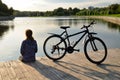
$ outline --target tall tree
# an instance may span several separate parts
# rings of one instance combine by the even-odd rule
[[[75,14],[81,10],[77,8],[74,8],[73,11],[73,15],[77,15]]]
[[[65,15],[64,14],[64,9],[62,7],[58,7],[60,8],[56,9],[53,11],[54,15],[61,16]]]
[[[69,15],[73,15],[73,10],[70,6],[68,9],[68,11]]]
[[[113,4],[109,6],[110,12],[110,14],[118,14],[120,10],[119,7],[120,5],[118,4]]]
[[[14,11],[12,7],[9,9],[6,4],[2,3],[2,1],[0,0],[0,16],[8,16],[13,15],[13,11]]]

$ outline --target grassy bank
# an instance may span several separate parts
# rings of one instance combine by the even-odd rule
[[[106,15],[89,15],[92,16],[103,16],[106,17],[104,16],[109,17],[116,17],[120,18],[120,14],[110,14]]]
[[[113,23],[120,25],[120,14],[115,14],[111,15],[108,15],[104,16],[106,15],[98,16],[85,16],[87,17],[96,19],[100,19]]]
[[[116,17],[120,18],[120,14],[113,14],[109,15],[106,15],[112,17]]]

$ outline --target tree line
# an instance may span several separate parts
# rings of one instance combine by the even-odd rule
[[[14,13],[14,15],[17,16],[66,16],[77,15],[75,14],[81,10],[77,8],[73,8],[72,10],[71,6],[69,9],[65,9],[61,7],[60,7],[56,9],[55,9],[52,11],[38,12],[40,11],[21,11],[23,12],[16,10]]]
[[[111,5],[107,6],[109,7],[98,8],[100,7],[95,7],[91,6],[87,8],[89,9],[83,8],[84,9],[74,8],[69,7],[68,9],[65,9],[61,7],[58,8],[53,10],[54,11],[47,11],[43,12],[37,11],[17,11],[19,10],[14,11],[14,15],[17,16],[75,16],[76,15],[81,16],[96,15],[103,15],[116,14],[120,14],[120,4],[113,4]]]
[[[37,11],[23,11],[15,10],[11,7],[12,8],[8,8],[6,4],[2,3],[2,1],[0,0],[0,16],[12,16],[10,15],[17,16],[22,16],[20,17],[29,16],[75,16],[75,15],[79,16],[83,16],[96,15],[103,15],[116,14],[120,14],[120,4],[112,4],[107,7],[102,7],[102,8],[90,6],[90,8],[89,6],[87,10],[86,8],[81,9],[77,8],[73,8],[69,7],[68,9],[65,9],[61,7],[58,8],[53,10],[54,11],[47,11],[43,12]]]
[[[12,6],[11,8],[8,8],[6,4],[2,3],[2,1],[0,0],[0,16],[9,16],[13,15],[14,10],[13,10]]]
[[[87,9],[85,9],[85,8],[79,11],[76,15],[83,15],[81,16],[85,15],[83,16],[90,15],[103,15],[116,14],[120,14],[120,4],[113,4],[107,7],[99,8],[97,7],[95,8],[91,6]]]

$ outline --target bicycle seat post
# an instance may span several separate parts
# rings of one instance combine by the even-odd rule
[[[70,26],[61,26],[60,28],[65,30],[65,35],[68,42],[68,46],[70,46],[70,41],[68,37],[67,27],[68,28],[70,28]]]

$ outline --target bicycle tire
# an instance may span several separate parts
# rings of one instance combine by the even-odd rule
[[[85,55],[89,61],[96,64],[101,64],[105,60],[107,56],[107,48],[105,44],[100,38],[97,38],[97,37],[92,37],[92,39],[89,39],[86,42],[84,46],[84,52],[85,52]],[[92,49],[90,49],[90,46],[92,47],[90,41],[94,41],[95,44],[95,47],[97,47],[97,50],[95,51],[93,50],[93,48]],[[94,52],[98,52],[99,54],[97,55],[97,53],[94,54]],[[96,60],[96,59],[101,58],[100,60]],[[98,49],[99,47],[100,49]],[[90,44],[90,46],[89,45]],[[88,51],[88,50],[90,50]],[[96,55],[94,56],[94,55]],[[102,56],[103,55],[103,57]],[[93,59],[93,58],[95,58]],[[88,48],[89,48],[89,49]],[[92,50],[93,50],[93,51]],[[101,54],[100,53],[101,53]],[[97,55],[97,56],[96,56]],[[102,57],[102,58],[101,57]]]
[[[45,41],[43,46],[43,49],[45,54],[50,59],[54,60],[55,61],[58,60],[64,57],[66,53],[66,47],[67,47],[67,45],[63,38],[58,35],[53,35],[48,37]],[[64,50],[63,53],[60,53],[60,56],[56,57],[55,56],[57,56],[57,53],[54,54],[54,57],[52,56],[53,54],[51,51],[54,45],[56,45],[56,44],[54,44],[55,42],[60,43],[58,42],[60,40],[61,41],[61,44],[58,47],[61,47],[64,48]],[[49,47],[51,47],[50,51],[47,51],[49,49]],[[58,40],[55,40],[55,39],[58,39]],[[50,44],[49,44],[50,41]],[[51,44],[51,43],[53,43]],[[48,46],[50,46],[48,47]],[[61,51],[62,52],[62,50]],[[59,52],[58,53],[59,53]],[[55,55],[56,54],[56,55]]]

